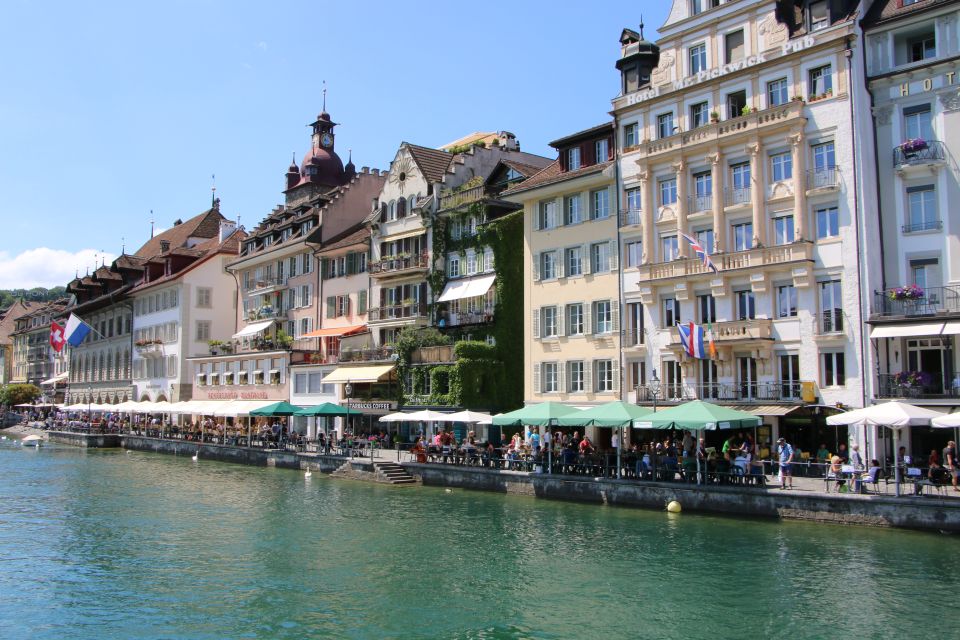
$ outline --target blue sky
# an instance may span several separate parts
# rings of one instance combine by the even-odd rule
[[[323,80],[328,86],[327,109],[339,124],[336,149],[345,162],[351,148],[355,165],[386,168],[402,140],[435,147],[474,131],[505,129],[516,133],[524,150],[551,156],[549,140],[604,122],[617,89],[618,34],[625,25],[636,29],[642,10],[650,38],[666,16],[667,2],[638,5],[601,0],[561,10],[555,2],[251,2],[207,1],[148,3],[76,3],[6,0],[0,30],[0,218],[5,231],[0,242],[0,288],[59,285],[93,264],[98,254],[113,258],[125,244],[132,252],[149,237],[151,209],[158,229],[207,209],[213,173],[224,214],[252,227],[282,200],[283,176],[293,151],[300,159],[308,148],[308,125],[321,109]]]

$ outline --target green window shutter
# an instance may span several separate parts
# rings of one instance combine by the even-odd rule
[[[358,314],[363,314],[367,312],[367,290],[362,290],[358,292]]]

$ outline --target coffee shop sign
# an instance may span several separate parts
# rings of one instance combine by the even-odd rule
[[[784,44],[778,50],[774,50],[778,55],[768,52],[749,56],[736,62],[700,71],[694,75],[674,81],[665,87],[663,85],[643,91],[636,92],[626,96],[626,107],[660,96],[666,92],[681,91],[705,81],[718,78],[733,73],[767,62],[768,57],[779,57],[804,50],[814,45],[815,41],[813,36],[808,35]]]

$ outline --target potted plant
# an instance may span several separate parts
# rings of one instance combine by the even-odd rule
[[[744,105],[741,110],[741,115],[744,116],[750,114],[752,110],[750,106],[746,105]]]
[[[900,386],[907,387],[924,387],[930,383],[931,377],[929,373],[922,371],[902,371],[894,375],[894,383]]]
[[[291,346],[293,339],[283,329],[279,329],[276,334],[275,340],[276,346],[283,349],[287,349]]]
[[[794,95],[792,98],[793,101],[798,101],[802,102],[803,101],[803,97],[802,96],[798,94],[799,95]]]
[[[894,301],[923,299],[925,295],[924,289],[916,284],[912,284],[905,287],[899,287],[892,289],[889,293],[889,298]]]
[[[713,123],[718,123],[720,119],[719,113],[716,111],[711,111],[709,115],[710,115],[710,121]]]
[[[906,154],[914,154],[920,151],[927,149],[929,145],[923,138],[914,138],[912,139],[908,139],[900,144],[899,147],[902,152]]]
[[[208,340],[208,347],[211,355],[218,355],[220,351],[224,344],[221,340]]]

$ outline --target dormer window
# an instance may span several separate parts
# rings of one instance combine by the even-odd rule
[[[818,0],[810,3],[808,7],[809,19],[809,31],[812,32],[827,28],[830,24],[829,8],[826,0]]]
[[[574,171],[581,168],[581,156],[579,147],[575,147],[568,150],[567,157],[568,171]]]
[[[691,11],[692,15],[696,15],[715,7],[719,6],[720,2],[719,0],[691,0]]]
[[[909,62],[916,62],[935,57],[936,53],[935,33],[932,31],[916,36],[908,41],[908,55]]]
[[[609,140],[605,138],[595,142],[595,152],[596,162],[606,162],[609,158]]]

